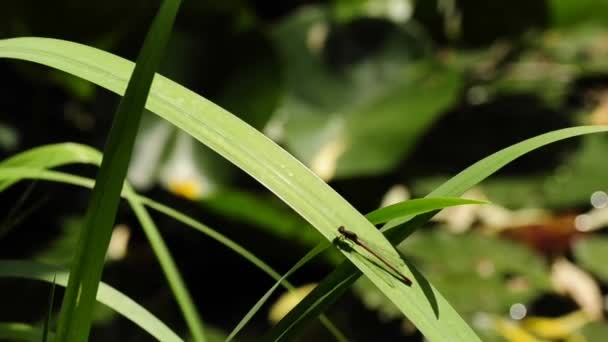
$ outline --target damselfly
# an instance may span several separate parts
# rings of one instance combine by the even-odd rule
[[[411,286],[412,282],[409,278],[399,271],[397,267],[384,256],[380,252],[380,250],[376,250],[367,243],[360,238],[357,234],[347,229],[343,226],[339,226],[338,231],[342,236],[342,237],[348,240],[362,248],[380,261],[388,268],[393,272],[400,277],[400,278],[406,285]]]

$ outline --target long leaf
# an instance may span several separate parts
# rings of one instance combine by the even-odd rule
[[[112,228],[120,199],[120,195],[141,117],[155,72],[159,65],[173,26],[174,20],[180,5],[181,0],[164,0],[147,35],[125,93],[118,107],[106,145],[103,159],[91,197],[71,268],[70,276],[60,312],[57,334],[58,341],[77,342],[87,340],[90,332],[95,295],[101,278],[106,252],[110,240]],[[204,337],[201,324],[189,322],[195,341],[203,341]]]
[[[25,175],[34,176],[41,170],[75,163],[90,164],[98,166],[101,164],[102,156],[98,150],[85,145],[74,143],[60,143],[41,146],[17,154],[0,162],[0,168],[9,173],[0,178],[0,192],[22,179]],[[158,230],[144,207],[136,200],[134,191],[127,185],[125,189],[127,193],[132,194],[130,204],[138,217],[143,229],[151,244],[152,249],[157,257],[178,304],[193,335],[193,331],[202,330],[198,327],[200,319],[196,311],[194,303],[180,274]],[[11,168],[21,168],[23,173],[19,176],[19,171],[13,173],[16,177],[9,177]],[[55,180],[70,180],[68,176]],[[86,184],[93,184],[92,181]]]
[[[156,113],[228,159],[268,188],[303,217],[329,241],[338,237],[337,227],[343,225],[375,244],[392,253],[394,258],[398,258],[398,254],[380,232],[337,193],[294,158],[266,137],[236,117],[211,102],[163,77],[156,76],[146,107]],[[29,60],[53,66],[91,81],[118,93],[122,93],[133,66],[130,62],[107,53],[85,46],[62,41],[36,38],[21,38],[0,41],[0,56]],[[479,340],[473,331],[438,292],[433,292],[437,299],[436,307],[429,304],[421,287],[416,284],[410,287],[400,283],[393,287],[389,286],[376,272],[375,266],[345,251],[345,256],[355,263],[382,292],[430,339],[439,340],[472,341]],[[402,266],[400,272],[413,277],[408,267]]]
[[[436,198],[414,199],[393,204],[373,211],[367,214],[366,217],[372,224],[378,224],[404,217],[421,214],[453,206],[471,204],[487,204],[487,202],[467,199],[443,197]],[[241,320],[229,335],[228,340],[232,338],[239,332],[270,297],[273,292],[277,289],[281,282],[319,254],[328,249],[332,245],[327,241],[320,243],[313,249],[303,257],[293,266],[261,297]]]
[[[466,199],[451,197],[435,197],[427,196],[427,198],[415,199],[405,201],[397,203],[378,209],[366,214],[366,218],[373,224],[380,224],[405,218],[416,215],[453,206],[472,204],[488,204],[488,202],[484,201]]]
[[[195,220],[169,207],[138,194],[126,183],[122,194],[128,201],[140,221],[165,274],[178,303],[187,320],[196,313],[192,300],[172,258],[158,230],[143,205],[147,206],[179,221],[211,237],[251,262],[260,269],[275,279],[277,283],[292,291],[294,287],[269,266],[250,252],[230,239]],[[97,150],[88,146],[74,143],[60,143],[40,146],[17,154],[0,162],[0,184],[4,184],[5,188],[23,179],[46,180],[64,182],[70,184],[92,188],[94,184],[92,180],[58,172],[48,171],[46,169],[74,163],[83,163],[99,166],[101,159],[101,153]],[[343,334],[322,314],[319,318],[324,326],[339,340],[344,340]],[[0,185],[0,192],[4,189]]]
[[[4,165],[18,165],[9,159],[6,163],[0,163],[0,182],[13,183],[25,178],[32,179],[57,181],[87,187],[92,187],[92,181],[84,178],[63,173],[38,168],[45,166],[39,160],[49,153],[62,156],[53,160],[62,160],[61,163],[50,162],[49,166],[65,165],[74,159],[68,156],[77,151],[77,155],[87,154],[90,162],[95,164],[97,151],[88,147],[70,144],[57,144],[36,148],[16,156],[25,166],[33,165],[37,166],[36,168],[20,167],[8,167]],[[249,321],[279,285],[286,285],[289,290],[294,289],[285,279],[296,271],[308,261],[331,246],[329,242],[321,243],[281,277],[252,254],[225,237],[203,226],[199,223],[176,211],[142,196],[136,195],[130,187],[126,187],[123,194],[129,201],[133,207],[141,202],[151,207],[199,230],[221,242],[254,263],[273,277],[277,281],[245,316],[234,329],[231,338]],[[467,204],[482,204],[487,202],[455,198],[430,198],[426,199],[409,200],[376,210],[365,216],[380,222],[392,218],[428,212],[451,206]],[[326,318],[321,317],[322,321],[339,340],[343,339],[341,333],[334,328]]]
[[[581,126],[554,131],[526,140],[497,152],[477,162],[449,180],[426,197],[445,196],[456,196],[460,195],[518,157],[548,144],[568,138],[587,134],[608,132],[608,126]],[[324,311],[331,305],[358,279],[361,274],[352,264],[345,262],[329,275],[287,315],[279,322],[267,337],[267,340],[280,340],[293,336],[317,315]],[[398,244],[416,229],[428,221],[435,213],[431,212],[422,215],[406,217],[390,222],[383,228],[387,232],[387,236],[392,243]],[[435,303],[434,290],[427,289],[430,303]]]
[[[170,329],[161,321],[144,308],[131,299],[115,289],[102,282],[97,290],[96,297],[99,302],[110,307],[117,312],[141,327],[159,341],[182,341],[182,339]],[[51,283],[54,277],[57,285],[65,287],[68,281],[68,274],[67,269],[28,261],[16,260],[0,260],[0,277],[6,277],[21,278],[44,281]]]

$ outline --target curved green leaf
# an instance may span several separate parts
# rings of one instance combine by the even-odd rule
[[[99,152],[91,148],[69,143],[44,146],[27,151],[10,159],[5,163],[0,163],[0,182],[7,181],[14,182],[24,178],[41,179],[64,182],[87,187],[92,187],[92,180],[79,177],[42,169],[22,167],[4,167],[5,164],[12,165],[19,164],[9,161],[16,159],[28,164],[32,164],[38,167],[44,167],[44,163],[39,162],[40,158],[44,159],[47,154],[55,154],[59,157],[54,159],[69,163],[71,154],[75,152],[88,154],[87,160],[98,160],[100,156]],[[276,279],[277,281],[248,313],[234,329],[231,338],[244,326],[266,301],[281,283],[285,285],[285,279],[314,257],[329,248],[330,242],[321,243],[304,257],[285,274],[281,277],[253,255],[220,234],[210,229],[174,210],[144,197],[136,195],[130,187],[126,187],[123,194],[131,203],[139,201],[152,208],[193,227],[214,238],[239,253]],[[365,217],[371,217],[379,223],[384,220],[399,217],[423,213],[451,206],[466,204],[482,204],[487,202],[456,198],[430,198],[410,200],[375,210]],[[322,322],[340,339],[341,334],[323,317]],[[287,288],[292,289],[291,285],[287,284]],[[57,166],[63,164],[51,164]]]
[[[20,153],[0,162],[0,184],[10,185],[23,179],[38,179],[61,182],[89,188],[93,188],[93,180],[59,172],[44,169],[74,163],[85,163],[97,165],[101,162],[101,153],[95,149],[88,146],[72,143],[61,143],[37,147]],[[176,266],[168,255],[163,243],[155,241],[161,237],[142,204],[173,218],[195,229],[216,240],[251,262],[282,285],[289,290],[294,290],[293,286],[268,265],[246,249],[219,233],[205,226],[199,222],[169,207],[137,194],[127,183],[122,195],[127,198],[149,238],[165,272],[176,297],[186,315],[193,304],[183,304],[185,287],[182,280],[175,281]],[[326,317],[321,316],[320,320],[338,340],[344,340],[343,335]],[[324,249],[330,244],[326,243]]]
[[[452,206],[467,204],[484,204],[488,202],[456,198],[427,198],[423,199],[415,199],[397,203],[392,205],[375,210],[366,215],[367,219],[374,224],[383,223],[397,218],[420,214]],[[262,306],[276,289],[283,279],[287,278],[310,260],[330,247],[330,242],[321,242],[312,250],[303,257],[278,280],[258,301],[242,319],[229,336],[229,338],[233,337],[251,318]]]
[[[94,148],[84,145],[72,143],[64,143],[41,146],[18,154],[0,162],[0,167],[21,167],[25,166],[35,168],[52,168],[71,163],[79,163],[100,165],[101,161],[101,153]],[[0,192],[19,180],[20,179],[0,179]]]
[[[96,298],[99,302],[108,306],[142,328],[160,341],[183,341],[180,337],[172,331],[161,321],[144,308],[131,299],[107,284],[101,282],[98,289]],[[57,285],[65,287],[67,284],[68,273],[67,269],[28,261],[18,260],[0,260],[0,277],[11,277],[38,280],[52,283],[54,278]]]
[[[154,76],[166,48],[180,4],[182,0],[164,0],[161,5],[148,31],[133,71],[129,78],[127,89],[117,108],[104,149],[104,155],[88,205],[70,268],[70,275],[58,318],[57,337],[58,341],[75,342],[86,341],[90,333],[95,297],[102,275],[106,255],[121,196],[120,196],[141,118]],[[200,342],[205,340],[201,320],[194,307],[190,307],[190,313],[184,317],[194,340]],[[158,234],[155,242],[162,242]]]
[[[448,197],[432,197],[428,198],[413,199],[401,202],[375,210],[366,215],[366,218],[373,224],[379,224],[413,215],[417,215],[432,211],[454,206],[470,204],[489,204],[485,201]]]
[[[72,163],[85,163],[99,166],[102,156],[100,152],[88,146],[72,143],[64,143],[41,146],[18,154],[0,162],[0,173],[4,172],[4,176],[0,176],[0,192],[7,187],[25,177],[35,177],[43,175],[44,168],[50,168]],[[170,287],[187,323],[191,327],[191,331],[199,331],[198,335],[201,336],[200,320],[193,301],[172,257],[154,222],[150,217],[147,211],[137,199],[133,190],[129,185],[125,183],[123,191],[134,196],[129,197],[130,205],[138,218],[164,273]],[[67,181],[71,179],[69,175],[57,174],[55,181]],[[89,180],[88,185],[92,186],[93,182]],[[10,170],[16,167],[17,170]]]
[[[157,76],[154,81],[146,107],[194,137],[229,160],[263,184],[289,205],[330,241],[338,237],[337,227],[344,225],[367,240],[384,248],[398,258],[397,252],[377,229],[332,189],[298,161],[266,137],[233,115],[198,95],[161,76]],[[17,38],[0,41],[0,56],[33,61],[51,66],[91,81],[118,93],[122,93],[133,67],[132,63],[116,56],[93,48],[60,40],[36,38]],[[436,302],[431,303],[426,299],[427,283],[423,283],[424,289],[417,283],[410,287],[401,283],[391,287],[377,275],[373,265],[367,263],[345,251],[345,256],[367,275],[382,292],[431,340],[475,341],[479,338],[437,291],[433,291]],[[400,272],[414,278],[409,268],[400,266]],[[418,275],[417,281],[423,279]]]
[[[461,172],[433,191],[426,197],[449,196],[459,196],[467,190],[480,182],[510,162],[527,153],[548,144],[564,139],[581,135],[604,132],[608,132],[608,126],[581,126],[549,132],[521,142],[499,151],[477,162]],[[332,304],[358,279],[361,274],[352,264],[345,262],[329,275],[282,320],[275,327],[269,339],[277,340],[281,337],[292,336],[315,316],[324,311]],[[435,213],[431,212],[422,215],[405,217],[394,220],[386,224],[383,229],[392,243],[398,244],[416,229],[428,221]]]

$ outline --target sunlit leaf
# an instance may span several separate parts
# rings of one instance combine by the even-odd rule
[[[381,233],[334,191],[295,159],[267,138],[227,112],[201,97],[159,75],[153,84],[147,105],[150,110],[160,115],[228,159],[274,192],[301,215],[330,241],[338,236],[337,227],[344,224],[370,241],[384,247],[396,255]],[[31,60],[52,65],[90,80],[117,92],[124,91],[128,76],[132,70],[132,64],[120,58],[86,46],[52,39],[30,38],[0,40],[0,56]],[[404,284],[390,288],[368,265],[349,253],[344,254],[365,272],[387,296],[393,300],[429,338],[455,337],[468,341],[477,339],[473,332],[438,292],[434,292],[440,317],[428,303],[423,290],[418,286],[408,287]],[[405,268],[399,270],[411,276]]]

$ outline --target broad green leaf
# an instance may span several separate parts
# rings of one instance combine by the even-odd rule
[[[406,22],[412,17],[414,6],[414,1],[410,0],[337,0],[332,2],[332,11],[338,20],[347,21],[361,17],[384,18],[401,24]]]
[[[182,341],[179,337],[166,326],[163,322],[159,320],[144,308],[120,292],[102,282],[101,282],[97,291],[96,297],[99,302],[110,307],[145,330],[160,341]],[[44,281],[49,283],[53,282],[54,276],[57,285],[65,287],[67,283],[68,275],[67,269],[28,261],[16,260],[12,261],[6,260],[0,260],[0,277],[8,277],[21,278]]]
[[[543,191],[546,197],[546,202],[548,206],[561,208],[570,207],[574,207],[588,204],[592,193],[599,190],[604,190],[608,189],[608,180],[605,175],[608,173],[608,163],[604,157],[608,147],[608,136],[587,136],[582,139],[579,149],[559,167],[543,182],[544,186]]]
[[[424,47],[403,27],[383,22],[369,28],[378,37],[366,46],[356,28],[329,22],[325,10],[311,7],[300,11],[280,24],[275,31],[275,39],[282,53],[286,77],[286,95],[276,114],[285,124],[284,139],[289,150],[324,179],[374,174],[390,169],[407,156],[416,141],[445,110],[457,100],[462,84],[461,75],[431,59],[419,58]],[[344,44],[364,55],[358,60],[341,63],[340,56],[333,56],[332,45]]]
[[[267,138],[234,116],[194,93],[158,75],[153,84],[147,104],[147,108],[171,122],[235,164],[267,187],[301,215],[330,241],[338,236],[337,227],[344,225],[372,242],[396,253],[378,230],[340,196],[298,161]],[[29,60],[49,65],[89,80],[118,93],[122,93],[133,67],[132,63],[110,54],[82,45],[53,39],[31,38],[0,40],[0,56]],[[412,321],[430,339],[441,340],[448,336],[453,339],[468,341],[478,339],[462,319],[438,293],[433,292],[437,299],[436,311],[428,302],[422,289],[418,286],[407,287],[404,283],[394,287],[387,286],[383,280],[378,278],[370,266],[346,252],[346,257],[356,264]],[[400,269],[402,273],[412,276],[407,269]]]
[[[572,121],[572,116],[562,110],[569,107],[573,89],[581,79],[589,77],[593,78],[608,72],[608,63],[599,47],[608,35],[605,25],[590,22],[583,25],[542,31],[529,35],[525,49],[519,50],[514,46],[518,45],[505,42],[495,44],[492,48],[472,51],[455,49],[453,57],[447,63],[457,70],[472,70],[471,82],[476,85],[469,94],[469,101],[474,104],[484,104],[508,96],[515,96],[515,98],[507,101],[508,105],[493,103],[505,110],[516,102],[527,98],[534,98],[527,107],[535,106],[539,102],[535,99],[542,99],[544,105],[539,110],[554,109],[556,113],[546,113],[548,117]],[[488,71],[477,72],[479,65],[490,65],[492,76],[488,78]],[[577,0],[557,0],[553,2],[577,3]],[[558,119],[550,123],[545,120],[543,127],[560,122]]]
[[[583,267],[597,276],[605,282],[608,282],[608,267],[605,261],[608,260],[608,238],[603,236],[590,236],[581,240],[580,240],[575,243],[573,252],[577,262]]]
[[[604,0],[551,0],[547,2],[550,14],[551,24],[555,26],[572,26],[591,23],[599,23],[604,24],[608,23],[606,17],[602,15],[608,8],[608,1]]]
[[[533,138],[528,139],[499,151],[475,163],[434,190],[426,197],[449,196],[458,196],[485,179],[510,162],[531,151],[553,142],[576,136],[595,133],[608,132],[608,126],[580,126],[549,132]],[[357,269],[352,264],[345,262],[329,275],[282,320],[275,327],[267,339],[276,340],[292,336],[308,322],[326,309],[340,297],[361,275]],[[383,228],[392,243],[398,244],[430,219],[435,213],[428,213],[414,217],[410,216],[394,220],[386,224]],[[437,305],[435,290],[429,287],[427,294],[430,302]],[[420,282],[421,277],[415,279]]]
[[[593,322],[586,325],[581,329],[581,333],[587,341],[591,342],[594,341],[601,341],[605,340],[608,335],[608,325],[604,322]]]

